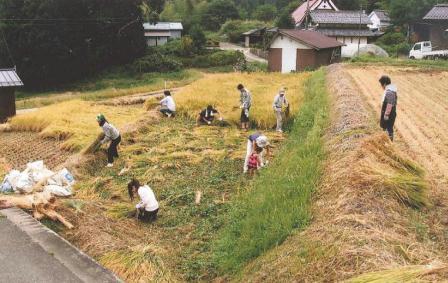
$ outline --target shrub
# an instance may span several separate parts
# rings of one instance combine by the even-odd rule
[[[402,54],[407,54],[409,51],[411,47],[406,38],[404,34],[400,32],[388,32],[376,42],[377,45],[381,47],[388,52],[390,56],[397,57]]]
[[[189,58],[181,58],[183,65],[187,67],[202,68],[215,67],[222,66],[237,65],[242,62],[245,62],[244,54],[238,51],[217,51],[210,54],[202,55],[197,56]]]
[[[249,21],[235,20],[232,20],[228,21],[222,26],[220,30],[220,34],[225,35],[230,42],[238,42],[242,40],[242,33],[246,32],[253,29],[261,28],[265,26],[265,23],[258,21]]]
[[[178,71],[183,67],[182,63],[168,56],[164,55],[160,52],[154,52],[141,58],[137,60],[133,63],[131,67],[134,72],[138,73],[161,72]]]

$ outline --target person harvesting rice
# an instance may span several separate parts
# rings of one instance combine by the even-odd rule
[[[121,137],[120,133],[116,127],[109,123],[103,114],[99,114],[96,118],[99,125],[102,129],[105,135],[105,136],[103,140],[101,140],[101,144],[105,144],[109,142],[110,142],[109,147],[107,151],[107,155],[108,161],[107,167],[113,167],[114,158],[119,158],[117,146],[121,143]]]
[[[251,157],[253,153],[258,152],[259,152],[260,167],[266,166],[267,162],[268,161],[264,162],[264,153],[266,150],[266,156],[269,157],[270,155],[270,146],[268,138],[264,135],[258,132],[253,134],[248,137],[247,148],[245,160],[243,169],[244,173],[247,173],[249,168],[249,162]]]
[[[172,96],[170,91],[166,90],[164,93],[165,98],[160,101],[161,108],[160,112],[165,116],[170,118],[175,116],[176,109],[176,105],[174,100]]]
[[[237,87],[237,88],[240,92],[240,100],[241,118],[241,128],[244,130],[248,131],[249,127],[249,112],[251,107],[252,101],[251,93],[241,84],[240,83]]]
[[[141,200],[136,206],[136,218],[144,222],[152,222],[156,220],[159,209],[159,204],[152,189],[147,185],[142,186],[138,180],[134,179],[128,184],[128,193],[131,200],[134,200],[134,195],[137,193]]]
[[[202,124],[210,125],[214,122],[216,114],[217,115],[219,115],[219,121],[221,121],[223,120],[221,115],[219,111],[211,105],[208,105],[207,108],[201,111],[197,119],[197,124],[198,126]]]
[[[274,112],[276,116],[277,122],[276,131],[282,133],[283,131],[282,129],[284,112],[283,110],[283,106],[285,106],[287,111],[289,104],[286,98],[285,94],[286,92],[284,88],[281,88],[278,95],[275,96],[273,106]]]

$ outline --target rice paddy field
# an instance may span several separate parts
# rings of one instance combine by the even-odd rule
[[[143,104],[101,103],[77,99],[54,104],[12,119],[7,132],[0,132],[0,148],[9,147],[5,141],[16,135],[30,135],[32,139],[51,140],[51,144],[68,155],[81,154],[72,168],[76,175],[75,196],[62,201],[61,213],[76,226],[71,231],[52,223],[53,229],[127,282],[424,282],[443,282],[448,276],[448,198],[446,193],[445,128],[444,119],[446,71],[415,68],[376,66],[338,65],[314,72],[288,75],[259,73],[243,74],[208,74],[174,94],[179,114],[173,119],[165,119],[157,115],[158,98],[150,98]],[[387,71],[403,92],[400,99],[397,142],[391,143],[377,125],[381,94],[376,78]],[[89,154],[83,152],[101,132],[94,118],[100,111],[124,133],[119,157],[112,168],[105,168],[105,150]],[[153,224],[138,223],[130,214],[136,204],[128,198],[126,184],[134,177],[153,189],[160,203],[159,219]],[[248,135],[257,130],[263,131],[271,141],[273,154],[268,167],[262,169],[252,178],[241,173]],[[272,110],[273,98],[281,87],[287,88],[287,97],[291,104],[291,114],[284,135],[274,132],[275,117]],[[241,82],[253,93],[250,133],[239,130],[239,93],[235,87]],[[198,127],[195,120],[199,112],[209,104],[218,108],[228,124]],[[19,151],[34,151],[24,143],[15,149],[14,159],[39,157]],[[0,155],[0,177],[12,164],[1,150]]]

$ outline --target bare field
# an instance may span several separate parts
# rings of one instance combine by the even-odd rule
[[[348,67],[347,71],[353,78],[366,101],[373,108],[379,119],[380,110],[383,91],[378,82],[379,77],[384,74],[390,75],[393,83],[398,86],[398,115],[396,125],[396,129],[399,135],[396,141],[405,143],[409,147],[411,156],[424,166],[433,179],[445,188],[448,184],[448,71],[426,71],[410,68],[388,67]]]
[[[0,160],[2,157],[7,168],[23,169],[24,165],[28,162],[39,160],[44,160],[46,165],[52,169],[58,165],[64,163],[71,153],[60,149],[62,142],[55,139],[45,138],[40,137],[38,133],[32,132],[0,132]]]

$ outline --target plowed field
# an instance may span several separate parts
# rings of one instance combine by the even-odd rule
[[[386,74],[390,76],[393,82],[398,88],[398,115],[396,125],[396,130],[398,134],[397,143],[404,142],[410,150],[410,154],[427,170],[433,180],[443,187],[448,186],[448,71],[427,71],[418,69],[381,67],[348,67],[347,72],[352,76],[363,96],[379,117],[383,95],[383,91],[378,81],[381,75]]]
[[[54,139],[47,139],[40,137],[38,133],[30,132],[0,132],[0,158],[4,158],[8,164],[9,167],[16,169],[24,169],[24,165],[29,162],[39,160],[44,160],[47,167],[52,169],[65,161],[70,154],[69,152],[60,149],[61,142]]]

